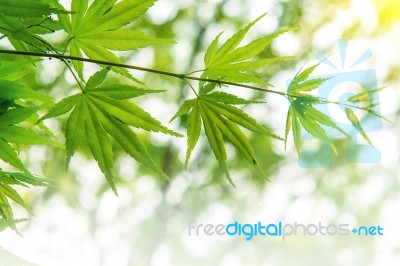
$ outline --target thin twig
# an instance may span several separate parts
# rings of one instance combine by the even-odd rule
[[[286,92],[282,92],[250,85],[242,84],[226,81],[214,79],[204,78],[189,76],[185,74],[181,74],[160,70],[132,65],[125,64],[92,59],[73,56],[64,55],[60,54],[54,54],[38,52],[25,51],[7,50],[0,50],[0,54],[8,54],[21,55],[52,58],[72,60],[85,62],[103,65],[126,68],[141,71],[162,75],[173,77],[184,80],[192,80],[213,83],[228,85],[250,89],[260,91],[272,93],[284,96],[288,95]]]
[[[0,54],[7,54],[22,55],[39,57],[56,58],[66,63],[66,60],[72,60],[103,65],[119,67],[152,73],[177,78],[183,80],[188,83],[193,91],[195,91],[194,89],[188,81],[189,80],[201,81],[206,82],[213,83],[221,85],[222,84],[251,89],[253,90],[271,93],[280,95],[286,98],[291,97],[298,98],[303,97],[299,95],[293,95],[289,93],[285,92],[272,90],[250,85],[243,84],[232,82],[214,79],[205,78],[190,76],[190,73],[195,73],[199,71],[190,72],[189,74],[181,74],[160,70],[155,69],[120,63],[111,62],[93,59],[79,57],[60,54],[55,54],[36,52],[27,51],[5,50],[0,50]],[[336,105],[350,107],[370,112],[372,111],[369,108],[357,106],[339,102],[335,102],[320,98],[317,98],[318,101],[325,103],[338,104]],[[73,77],[77,80],[79,86],[82,88],[82,86],[76,76]],[[73,74],[74,74],[72,70],[68,64],[66,65]],[[379,115],[374,113],[376,115],[386,120],[387,119]]]
[[[198,96],[198,95],[196,91],[189,81],[186,79],[183,80],[188,84],[188,85],[194,93],[196,96],[197,98]]]

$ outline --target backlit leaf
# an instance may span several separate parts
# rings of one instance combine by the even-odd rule
[[[358,118],[357,117],[354,113],[352,109],[348,108],[346,108],[345,111],[348,118],[354,127],[364,138],[370,145],[373,145],[371,141],[366,133],[363,129]]]
[[[203,126],[208,141],[215,156],[226,175],[230,183],[234,185],[227,168],[227,161],[224,139],[233,144],[240,154],[245,157],[250,164],[257,166],[257,160],[253,148],[239,126],[246,128],[251,131],[263,134],[269,137],[281,139],[273,134],[255,120],[234,105],[239,104],[244,104],[261,103],[258,101],[251,101],[223,92],[212,92],[208,89],[208,93],[199,94],[197,98],[185,101],[173,118],[188,114],[187,135],[187,144],[188,144],[185,163],[185,168],[195,147],[200,135],[201,129]]]
[[[11,16],[16,17],[29,18],[47,16],[53,13],[58,13],[60,12],[65,13],[64,10],[53,8],[44,1],[40,0],[31,1],[33,0],[0,0],[0,13]]]
[[[149,93],[159,92],[158,91],[146,90],[127,85],[121,85],[115,84],[107,85],[103,85],[109,70],[104,69],[91,76],[82,92],[64,99],[51,108],[49,112],[41,119],[45,119],[58,116],[68,112],[72,109],[67,122],[65,135],[66,137],[67,159],[67,165],[75,152],[81,144],[87,144],[93,157],[97,162],[107,181],[116,194],[116,190],[113,173],[113,159],[112,140],[115,140],[124,150],[128,154],[133,158],[167,179],[169,177],[157,167],[149,154],[146,147],[129,126],[133,126],[139,128],[149,131],[159,132],[176,136],[181,136],[180,134],[173,131],[164,126],[149,114],[138,106],[127,100],[128,99]]]
[[[287,59],[287,57],[277,57],[249,60],[257,56],[270,44],[273,39],[286,32],[293,29],[284,29],[269,35],[264,36],[241,47],[238,47],[248,32],[257,22],[263,18],[266,14],[262,15],[240,30],[228,39],[222,46],[218,48],[218,44],[221,34],[216,37],[208,48],[204,58],[205,66],[205,70],[202,75],[203,78],[218,79],[226,81],[241,83],[256,83],[270,85],[266,80],[259,78],[252,73],[250,75],[249,71],[255,71],[267,65],[280,60]]]
[[[70,55],[75,56],[82,57],[82,53],[86,54],[89,58],[117,63],[123,63],[112,51],[125,51],[145,47],[150,45],[171,43],[171,41],[153,37],[141,31],[134,29],[122,29],[120,28],[130,23],[144,13],[154,4],[155,0],[134,0],[136,1],[123,0],[117,3],[114,1],[94,0],[88,7],[88,0],[73,0],[71,6],[71,17],[59,14],[59,19],[64,29],[70,37]],[[125,68],[111,67],[113,71],[133,79],[133,78]],[[73,62],[74,67],[80,77],[83,77],[83,66],[82,62]]]

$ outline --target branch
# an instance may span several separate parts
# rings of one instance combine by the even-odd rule
[[[199,71],[195,71],[188,74],[181,74],[160,70],[121,63],[117,63],[93,59],[79,57],[60,54],[51,54],[47,53],[26,51],[8,50],[0,50],[0,54],[7,54],[22,55],[39,57],[54,58],[59,59],[65,62],[65,60],[72,60],[96,64],[123,68],[136,70],[151,73],[172,77],[187,81],[187,80],[191,80],[207,82],[211,83],[229,85],[239,87],[246,88],[258,91],[266,92],[280,95],[286,97],[293,97],[298,98],[302,96],[297,95],[293,95],[286,92],[277,91],[249,85],[226,81],[214,79],[196,77],[189,75]],[[335,104],[348,107],[352,107],[358,109],[370,112],[367,108],[347,104],[338,102],[334,102],[323,99],[317,98],[322,102]],[[388,119],[374,113],[373,114],[386,120]]]
[[[59,54],[51,54],[47,53],[26,51],[6,50],[0,50],[0,54],[7,54],[22,55],[39,57],[54,58],[62,60],[72,60],[90,63],[109,66],[119,67],[152,73],[167,76],[173,77],[184,80],[191,80],[200,81],[219,84],[230,85],[260,91],[272,93],[284,96],[286,97],[288,95],[286,92],[282,92],[249,85],[219,80],[215,79],[201,78],[192,76],[185,74],[181,74],[165,71],[137,66],[111,62],[93,59],[71,56]]]

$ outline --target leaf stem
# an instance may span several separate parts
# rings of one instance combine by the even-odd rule
[[[201,69],[203,70],[197,70],[190,72],[184,75],[189,76],[193,74],[198,73],[205,71],[205,69]]]
[[[196,96],[196,97],[200,96],[198,94],[190,82],[186,79],[183,80],[188,84],[188,85],[194,93]]]
[[[84,91],[84,89],[78,78],[66,59],[61,59],[60,57],[60,59],[66,66],[69,70],[75,80],[79,86],[82,92]]]

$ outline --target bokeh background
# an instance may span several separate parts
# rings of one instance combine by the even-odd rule
[[[232,147],[228,147],[229,164],[237,190],[227,182],[206,142],[202,138],[193,155],[188,171],[183,171],[186,141],[155,134],[143,136],[153,156],[164,171],[174,178],[168,183],[125,156],[115,147],[119,197],[115,196],[107,185],[95,162],[83,153],[74,155],[69,171],[64,170],[64,151],[37,146],[22,151],[21,155],[32,171],[52,179],[52,184],[49,188],[20,190],[33,209],[35,218],[16,206],[16,218],[30,217],[30,221],[18,225],[23,237],[10,230],[0,233],[0,265],[79,266],[172,266],[201,265],[240,266],[244,265],[289,266],[295,265],[308,266],[395,266],[400,265],[399,123],[400,23],[400,0],[289,0],[285,1],[233,0],[196,1],[192,0],[159,0],[149,12],[134,23],[133,27],[140,27],[157,36],[174,39],[178,44],[142,49],[137,52],[123,54],[127,63],[184,73],[201,68],[204,52],[211,41],[219,32],[224,31],[224,38],[263,13],[268,12],[267,16],[251,30],[247,38],[251,40],[282,27],[299,27],[296,31],[285,34],[274,41],[264,55],[294,55],[295,59],[272,65],[262,73],[279,90],[285,90],[287,81],[302,67],[316,63],[315,55],[319,52],[327,54],[332,62],[339,63],[338,39],[349,40],[349,58],[356,58],[369,48],[375,55],[358,67],[376,70],[379,85],[389,87],[379,93],[381,113],[392,121],[381,130],[370,134],[372,141],[381,153],[381,162],[376,164],[349,164],[343,155],[346,149],[345,140],[337,140],[340,153],[334,159],[334,168],[316,169],[300,168],[292,139],[285,151],[283,143],[255,135],[250,135],[262,167],[269,175],[270,182],[255,173]],[[384,227],[384,237],[293,237],[286,240],[258,237],[248,242],[242,237],[188,236],[188,224],[213,223],[229,223],[235,221],[246,223],[258,222],[347,223],[351,225],[379,225]],[[168,90],[163,94],[141,98],[139,104],[166,124],[184,99],[192,96],[185,84],[176,80],[149,74],[133,72],[135,76],[144,80],[151,88]],[[288,103],[283,97],[255,93],[239,88],[228,88],[239,95],[263,99],[268,103],[244,109],[279,134],[283,136]],[[31,83],[59,99],[75,92],[77,88],[71,76],[60,62],[44,60],[38,75],[29,76]],[[63,141],[62,129],[66,119],[46,121]],[[185,118],[170,125],[184,133]],[[65,41],[64,35],[55,33],[51,38],[58,43]],[[323,66],[316,71],[329,74],[333,70]],[[94,66],[87,66],[88,76],[98,69]],[[7,43],[1,42],[1,47],[7,47]]]

